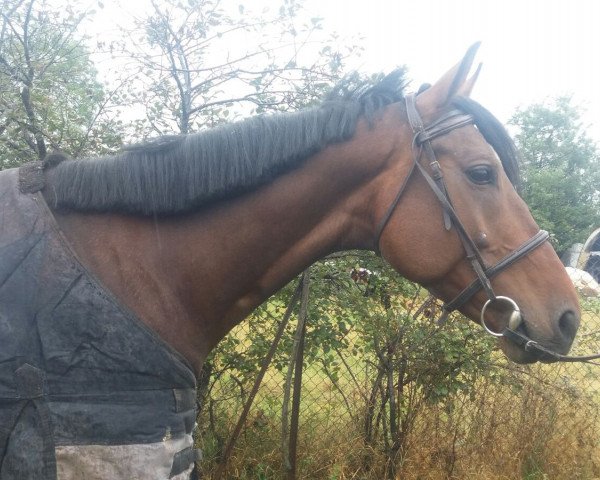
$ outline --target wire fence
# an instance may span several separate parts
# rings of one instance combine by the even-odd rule
[[[340,293],[328,303],[312,296],[307,328],[299,420],[297,478],[307,479],[435,479],[440,478],[573,479],[600,479],[600,366],[585,364],[518,365],[507,361],[494,342],[466,320],[457,318],[442,329],[434,325],[435,305],[423,304],[424,294],[412,284],[403,283],[386,297],[376,290],[361,300],[368,305],[361,310]],[[203,451],[202,478],[211,479],[223,456],[223,452],[249,392],[257,370],[291,293],[262,307],[258,313],[231,333],[211,360],[201,389],[202,403],[198,441]],[[288,371],[296,326],[295,320],[290,323],[250,411],[222,478],[257,479],[285,478],[289,473],[288,442],[289,414],[282,415],[290,387]],[[572,354],[588,354],[600,351],[600,293],[593,284],[579,283],[583,318]],[[362,285],[356,268],[346,272],[354,285]],[[329,274],[321,270],[312,275],[318,279]],[[325,323],[323,311],[330,314]],[[369,293],[369,285],[360,291]]]

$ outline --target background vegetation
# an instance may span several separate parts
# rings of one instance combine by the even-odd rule
[[[415,285],[407,283],[371,254],[352,252],[323,260],[311,268],[301,426],[299,468],[301,478],[574,478],[591,479],[600,476],[598,425],[599,375],[591,366],[520,367],[507,363],[477,328],[458,318],[441,330],[433,324],[437,309]],[[10,168],[58,149],[76,157],[105,154],[117,150],[124,141],[168,133],[188,133],[253,114],[294,109],[316,102],[345,72],[345,58],[360,54],[360,46],[351,42],[342,50],[335,47],[335,36],[322,32],[320,19],[307,17],[299,0],[284,0],[275,8],[254,12],[248,3],[227,11],[217,0],[155,1],[133,26],[113,38],[89,39],[84,33],[95,12],[78,12],[75,1],[57,9],[45,0],[0,0],[0,168]],[[550,231],[559,254],[600,224],[600,156],[580,119],[580,109],[566,96],[515,111],[510,128],[523,155],[523,194],[540,226]],[[221,456],[233,424],[295,287],[291,284],[259,308],[252,317],[224,340],[205,368],[200,393],[202,404],[199,438],[207,457],[201,466],[208,479]],[[287,462],[280,452],[287,421],[285,396],[295,324],[291,322],[226,473],[231,478],[279,478]],[[587,301],[579,348],[585,351],[600,350],[598,301]],[[92,60],[99,54],[110,57],[115,66],[109,80],[101,80]]]
[[[596,479],[600,473],[600,377],[597,366],[580,364],[519,366],[508,362],[492,341],[466,319],[456,315],[443,329],[435,325],[436,308],[418,287],[400,278],[375,256],[357,252],[320,262],[311,268],[311,299],[309,303],[299,441],[298,478],[331,479],[466,479]],[[205,478],[212,478],[243,405],[294,288],[289,286],[252,315],[223,341],[210,362],[211,375],[202,399],[199,439],[206,457],[202,465]],[[224,478],[281,478],[286,472],[286,459],[282,450],[288,430],[284,396],[296,323],[291,322],[250,412]],[[585,313],[575,352],[600,351],[600,300],[582,300]]]

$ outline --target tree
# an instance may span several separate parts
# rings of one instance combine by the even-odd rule
[[[97,79],[88,51],[77,31],[85,15],[75,12],[68,4],[60,13],[42,0],[2,0],[0,24],[0,168],[15,166],[23,162],[43,158],[49,150],[60,150],[75,156],[93,153],[102,153],[120,143],[119,124],[108,117],[110,99]]]
[[[518,128],[515,139],[524,159],[522,196],[528,204],[534,217],[540,226],[553,234],[557,251],[561,253],[575,242],[583,242],[592,230],[600,224],[600,154],[596,146],[587,134],[582,124],[580,110],[572,104],[571,98],[562,96],[549,103],[538,103],[517,111],[509,122]]]
[[[321,26],[319,18],[303,19],[301,4],[296,0],[284,0],[279,9],[264,8],[259,14],[252,13],[242,4],[233,11],[229,11],[217,0],[166,0],[159,3],[153,0],[150,15],[138,21],[136,30],[126,33],[128,39],[122,48],[131,59],[130,66],[136,74],[131,93],[145,109],[145,119],[138,124],[138,133],[144,136],[176,132],[185,134],[228,121],[238,117],[267,111],[296,109],[318,99],[327,87],[340,77],[344,56],[358,47],[352,45],[344,52],[337,51],[326,41],[318,37]]]

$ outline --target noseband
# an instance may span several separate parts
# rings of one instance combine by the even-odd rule
[[[550,351],[524,335],[516,331],[522,321],[519,308],[515,301],[507,297],[496,295],[491,285],[491,279],[548,240],[549,236],[548,232],[541,230],[491,267],[487,266],[478,248],[466,230],[451,202],[440,165],[436,158],[431,141],[454,130],[474,123],[473,117],[458,109],[451,110],[426,128],[416,106],[416,94],[408,94],[406,98],[406,108],[408,119],[414,134],[412,142],[413,161],[408,174],[405,178],[396,196],[377,227],[375,238],[376,253],[379,253],[379,245],[381,236],[392,215],[401,199],[415,170],[419,171],[442,206],[444,225],[447,231],[454,227],[463,246],[466,256],[477,278],[465,288],[451,301],[444,303],[438,324],[445,324],[450,313],[460,308],[470,301],[474,295],[482,289],[486,292],[488,299],[481,310],[480,321],[485,330],[494,336],[507,338],[527,351],[534,351],[559,361],[588,361],[600,357],[600,355],[581,357],[570,357]],[[512,310],[507,327],[501,332],[495,332],[486,325],[485,312],[490,306],[508,305]],[[420,163],[424,153],[429,163],[429,171]]]

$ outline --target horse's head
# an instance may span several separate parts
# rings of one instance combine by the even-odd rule
[[[379,212],[378,245],[384,257],[405,276],[424,285],[433,293],[477,322],[485,306],[484,325],[491,332],[501,333],[507,327],[553,351],[564,354],[569,350],[579,324],[580,312],[576,293],[563,265],[537,225],[515,187],[518,181],[516,154],[510,138],[495,118],[468,97],[480,70],[468,77],[476,50],[474,45],[461,62],[435,84],[415,97],[409,97],[401,113],[406,123],[401,133],[401,146],[389,165],[393,173],[387,172],[377,208]],[[541,353],[528,350],[503,336],[500,340],[502,349],[513,361],[526,362],[551,359]],[[478,279],[479,284],[452,303],[467,286]],[[492,284],[482,289],[489,276]],[[509,298],[492,300],[496,296]]]

